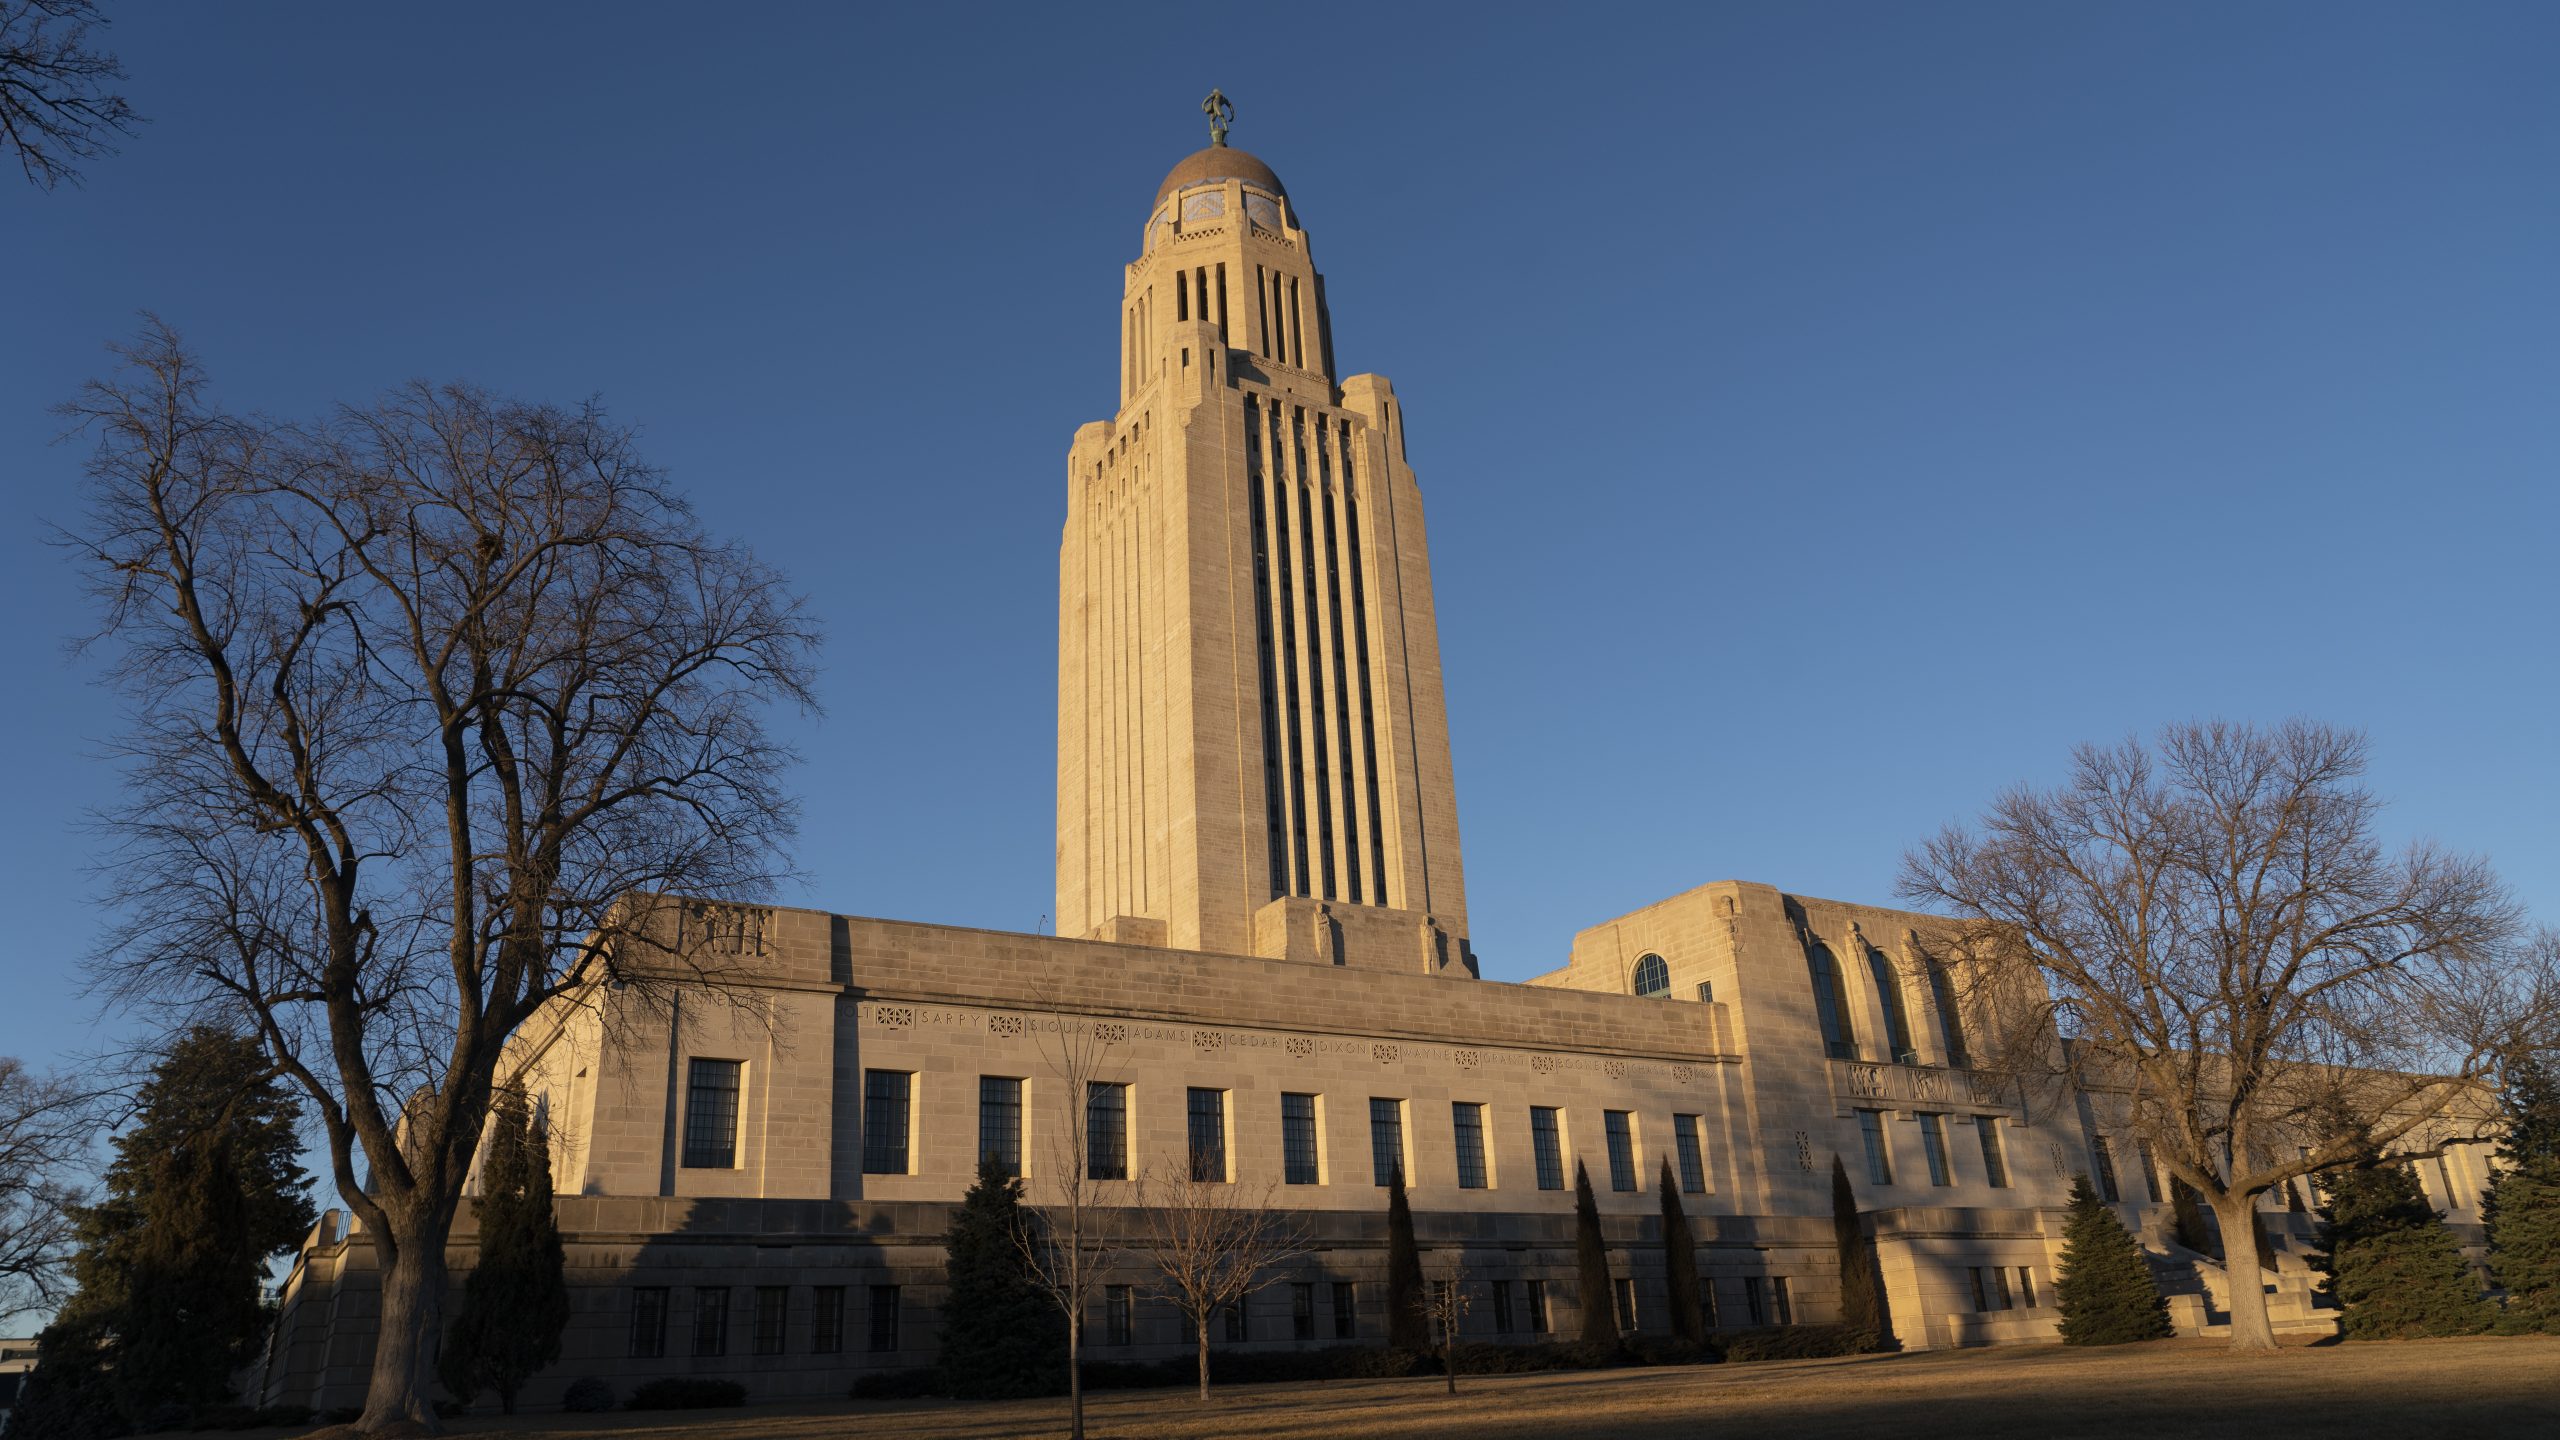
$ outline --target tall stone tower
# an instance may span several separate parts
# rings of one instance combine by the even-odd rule
[[[1117,416],[1079,428],[1070,451],[1060,574],[1057,903],[1059,933],[1350,965],[1473,975],[1422,499],[1406,458],[1402,408],[1388,380],[1371,374],[1337,380],[1325,292],[1302,220],[1278,176],[1258,158],[1223,143],[1223,132],[1166,176],[1146,217],[1140,256],[1124,270]]]

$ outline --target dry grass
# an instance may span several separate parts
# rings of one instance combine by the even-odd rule
[[[1692,1440],[1704,1434],[1763,1435],[1796,1440],[2002,1440],[2006,1437],[2122,1437],[2126,1440],[2263,1440],[2321,1432],[2354,1440],[2560,1435],[2560,1338],[2442,1340],[2288,1350],[2267,1357],[2234,1358],[2218,1342],[2174,1341],[2108,1350],[2027,1347],[1851,1359],[1464,1379],[1453,1400],[1435,1379],[1230,1387],[1200,1406],[1188,1391],[1111,1392],[1087,1406],[1093,1440],[1333,1440],[1343,1437],[1393,1437],[1397,1440]],[[972,1405],[943,1402],[852,1403],[677,1414],[525,1417],[511,1424],[461,1422],[460,1432],[591,1440],[1015,1440],[1064,1434],[1064,1401]]]

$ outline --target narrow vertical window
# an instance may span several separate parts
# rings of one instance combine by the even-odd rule
[[[1634,1282],[1631,1277],[1617,1277],[1613,1283],[1617,1323],[1621,1332],[1631,1334],[1640,1329]]]
[[[755,1293],[755,1329],[753,1341],[754,1353],[760,1355],[774,1355],[783,1353],[786,1328],[789,1289],[782,1286],[759,1286]]]
[[[1992,1309],[1990,1288],[1984,1267],[1967,1267],[1974,1312],[1987,1312]]]
[[[1893,1063],[1909,1065],[1917,1063],[1897,971],[1889,957],[1875,947],[1868,947],[1867,956],[1871,978],[1876,988],[1886,1021],[1887,1039]]]
[[[1249,1336],[1249,1320],[1246,1299],[1241,1298],[1223,1307],[1224,1337],[1227,1343],[1241,1344],[1246,1342]]]
[[[1311,651],[1308,657],[1309,679],[1318,691],[1310,708],[1316,787],[1315,802],[1321,889],[1314,892],[1329,900],[1337,895],[1331,750],[1321,694],[1326,678],[1323,663],[1324,612],[1320,602],[1315,523],[1310,507],[1323,507],[1324,497],[1311,487],[1306,442],[1306,417],[1303,407],[1292,407],[1289,437],[1292,444],[1298,508],[1298,531],[1306,624]]]
[[[1369,832],[1374,904],[1389,905],[1371,678],[1369,635],[1365,607],[1365,583],[1351,426],[1344,420],[1337,429],[1340,470],[1340,491],[1348,540],[1353,610],[1353,625]]]
[[[1612,1191],[1631,1192],[1638,1188],[1637,1171],[1632,1131],[1632,1113],[1620,1110],[1604,1111],[1604,1124]]]
[[[1332,1282],[1331,1290],[1334,1338],[1344,1340],[1357,1339],[1357,1303],[1355,1282]]]
[[[629,1339],[630,1357],[652,1359],[664,1357],[670,1291],[664,1287],[640,1287],[634,1289]]]
[[[1309,860],[1306,783],[1297,630],[1296,550],[1290,504],[1293,492],[1303,496],[1303,488],[1293,487],[1286,469],[1288,454],[1283,432],[1281,408],[1275,401],[1268,413],[1268,440],[1272,457],[1277,589],[1279,600],[1280,664],[1285,701],[1288,795],[1292,824],[1293,894],[1315,894]],[[1302,503],[1295,523],[1303,527],[1305,517]]]
[[[1964,1027],[1955,991],[1947,967],[1932,957],[1924,961],[1935,1010],[1938,1016],[1947,1064],[1959,1068],[1968,1067],[1969,1060]]]
[[[1208,286],[1208,272],[1204,266],[1195,270],[1195,286],[1197,298],[1196,314],[1199,321],[1206,322],[1210,319],[1210,312]]]
[[[1488,1181],[1483,1129],[1483,1107],[1481,1103],[1453,1102],[1453,1124],[1458,1182],[1462,1189],[1487,1189]]]
[[[1854,1035],[1849,1023],[1846,990],[1835,957],[1825,945],[1815,941],[1808,953],[1810,974],[1818,1019],[1828,1058],[1856,1059]]]
[[[1315,1284],[1311,1282],[1293,1282],[1291,1288],[1292,1339],[1299,1341],[1308,1341],[1315,1338]]]
[[[1219,340],[1223,345],[1227,339],[1228,311],[1226,265],[1220,261],[1215,267],[1216,301],[1215,321]]]
[[[685,1133],[682,1155],[683,1168],[734,1168],[736,1164],[737,1135],[743,1061],[694,1058],[689,1062]]]
[[[727,1354],[727,1334],[730,1291],[725,1287],[697,1287],[691,1353],[697,1357],[715,1357]]]
[[[1767,1324],[1767,1282],[1765,1277],[1751,1276],[1744,1278],[1744,1291],[1748,1321],[1751,1326]]]
[[[1544,1190],[1562,1190],[1565,1184],[1560,1133],[1559,1112],[1556,1108],[1532,1106],[1530,1110],[1534,1157],[1538,1189]]]
[[[1952,1182],[1948,1161],[1947,1141],[1944,1126],[1944,1115],[1923,1113],[1918,1118],[1931,1185],[1942,1187],[1949,1186]]]
[[[904,1174],[909,1172],[909,1135],[912,1074],[903,1071],[865,1070],[863,1168],[865,1174]]]
[[[1260,341],[1260,353],[1266,358],[1272,358],[1272,336],[1270,316],[1269,294],[1265,282],[1265,267],[1256,265],[1256,284]]]
[[[1297,278],[1293,276],[1288,280],[1288,305],[1291,364],[1299,368],[1304,368],[1301,309],[1299,303],[1299,286]]]
[[[1259,673],[1266,839],[1270,898],[1277,898],[1289,892],[1283,817],[1282,752],[1280,747],[1279,696],[1272,622],[1271,530],[1265,494],[1260,402],[1248,396],[1243,407],[1253,562],[1255,614]]]
[[[1284,1093],[1282,1097],[1284,1156],[1284,1183],[1291,1185],[1312,1185],[1320,1183],[1320,1166],[1317,1135],[1316,1100],[1312,1094]]]
[[[813,1311],[812,1352],[823,1354],[841,1353],[844,1347],[845,1302],[846,1290],[842,1285],[813,1287]]]
[[[1503,1278],[1489,1282],[1493,1327],[1497,1335],[1509,1335],[1515,1332],[1515,1318],[1513,1306],[1512,1282]]]
[[[1777,1276],[1771,1278],[1771,1290],[1776,1324],[1783,1326],[1794,1324],[1790,1277]]]
[[[2153,1147],[2148,1139],[2137,1139],[2137,1157],[2148,1199],[2152,1203],[2163,1203],[2164,1199],[2159,1169]]]
[[[1892,1185],[1892,1173],[1881,1111],[1859,1110],[1857,1114],[1871,1183],[1879,1187]]]
[[[1694,1114],[1676,1114],[1673,1118],[1673,1131],[1678,1154],[1681,1189],[1688,1193],[1704,1193],[1707,1189],[1707,1175],[1703,1151],[1702,1117]]]
[[[2032,1267],[2026,1266],[2018,1266],[2016,1272],[2020,1308],[2037,1308],[2037,1296]]]
[[[2109,1144],[2104,1135],[2092,1138],[2092,1151],[2096,1185],[2100,1198],[2110,1203],[2121,1201],[2120,1188]]]
[[[1086,1110],[1087,1178],[1095,1180],[1124,1180],[1128,1178],[1127,1087],[1126,1083],[1089,1081]]]
[[[1397,1099],[1373,1098],[1369,1101],[1372,1139],[1373,1177],[1375,1185],[1386,1186],[1404,1169],[1403,1148],[1402,1100]]]
[[[1176,282],[1173,287],[1177,301],[1177,321],[1182,322],[1190,319],[1189,304],[1189,286],[1183,283],[1177,273]]]
[[[1215,1088],[1191,1087],[1188,1091],[1188,1161],[1190,1178],[1196,1181],[1224,1182],[1228,1177],[1226,1131],[1226,1092]]]
[[[1333,718],[1339,742],[1333,753],[1342,770],[1338,791],[1343,817],[1342,851],[1347,897],[1354,904],[1363,902],[1363,873],[1360,861],[1360,835],[1353,788],[1354,757],[1349,647],[1352,638],[1345,633],[1341,555],[1328,435],[1330,427],[1319,417],[1314,426],[1316,473],[1315,502],[1322,512],[1327,618],[1331,637]]]
[[[1526,1282],[1529,1330],[1535,1334],[1545,1334],[1551,1331],[1547,1281],[1540,1279],[1532,1279]]]
[[[1132,1287],[1124,1283],[1105,1286],[1105,1331],[1107,1344],[1122,1347],[1130,1345],[1133,1340],[1132,1310],[1133,1306]]]
[[[981,1077],[979,1159],[982,1165],[992,1163],[1001,1175],[1018,1178],[1022,1173],[1022,1080],[1018,1078]]]
[[[1986,1267],[1991,1286],[1992,1309],[2004,1311],[2012,1308],[2011,1294],[2006,1272],[1999,1267]]]
[[[1996,1188],[2006,1188],[2009,1184],[2001,1138],[1998,1129],[1998,1116],[1980,1115],[1973,1117],[1989,1186]]]
[[[873,1353],[895,1352],[900,1348],[900,1287],[893,1285],[874,1285],[869,1287],[868,1348]]]

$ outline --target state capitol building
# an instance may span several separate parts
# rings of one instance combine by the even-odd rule
[[[705,1374],[743,1381],[753,1401],[839,1395],[861,1374],[933,1362],[943,1230],[983,1157],[1021,1174],[1033,1205],[1058,1198],[1061,1129],[1081,1106],[1097,1193],[1173,1168],[1229,1180],[1303,1213],[1315,1243],[1230,1318],[1217,1343],[1263,1348],[1385,1342],[1385,1185],[1402,1170],[1426,1261],[1464,1260],[1469,1340],[1526,1342],[1574,1335],[1580,1307],[1607,1304],[1635,1332],[1668,1332],[1655,1180],[1667,1161],[1692,1224],[1712,1327],[1827,1322],[1838,1300],[1830,1171],[1842,1159],[1872,1230],[1894,1332],[1906,1349],[2050,1339],[2065,1193],[2085,1171],[2153,1254],[2182,1330],[2207,1325],[2220,1274],[2170,1241],[2165,1175],[2087,1094],[2035,1105],[1968,1066],[1965,977],[1929,949],[1932,917],[1720,880],[1580,930],[1564,968],[1520,984],[1481,979],[1473,950],[1425,514],[1398,391],[1384,376],[1342,373],[1312,238],[1279,174],[1220,135],[1171,169],[1149,203],[1118,311],[1117,412],[1078,429],[1068,445],[1059,562],[1055,937],[786,909],[687,901],[680,943],[721,957],[744,994],[684,996],[669,1010],[603,990],[519,1034],[516,1064],[548,1123],[575,1310],[560,1362],[525,1397],[552,1404],[570,1378]],[[360,1399],[370,1362],[373,1253],[333,1210],[293,1264],[263,1399],[327,1407]],[[1176,1311],[1149,1299],[1140,1261],[1085,1320],[1087,1358],[1155,1359],[1183,1349]],[[2308,1219],[2269,1196],[2275,1323],[2309,1326]],[[1582,1163],[1597,1190],[1616,1294],[1576,1294],[1572,1172]],[[2474,1145],[2419,1166],[2431,1200],[2457,1227],[2476,1226],[2486,1153]],[[1054,1064],[1064,1035],[1096,1046],[1103,1067],[1073,1095]]]

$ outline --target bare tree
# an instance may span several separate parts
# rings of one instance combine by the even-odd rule
[[[1118,1080],[1112,1043],[1102,1026],[1052,1010],[1036,1040],[1057,1086],[1047,1174],[1039,1180],[1041,1193],[1057,1197],[1050,1203],[1025,1207],[1013,1237],[1034,1282],[1060,1309],[1066,1320],[1070,1367],[1070,1440],[1084,1440],[1081,1378],[1081,1339],[1090,1303],[1123,1249],[1121,1233],[1103,1222],[1106,1197],[1125,1194],[1130,1184],[1126,1091]],[[1097,1117],[1118,1132],[1095,1131]]]
[[[2359,734],[2296,721],[2273,729],[2218,723],[2173,725],[2153,745],[2082,746],[2062,786],[2002,794],[1975,828],[1952,827],[1905,858],[1900,893],[1963,918],[1932,943],[1952,948],[1959,971],[1978,978],[1966,1008],[1985,1036],[1974,1063],[2023,1084],[2070,1081],[2111,1121],[2148,1140],[2168,1170],[2210,1201],[2225,1237],[2251,1236],[2256,1198],[2290,1179],[2348,1160],[2363,1146],[2428,1146],[2485,1136],[2496,1121],[2480,1087],[2513,1037],[2555,1013],[2552,969],[2515,951],[2516,910],[2487,863],[2423,843],[2392,853],[2375,833],[2379,801],[2359,785],[2368,747]],[[2229,1241],[2233,1346],[2251,1350],[2274,1343],[2246,1238]]]
[[[90,1141],[100,1128],[95,1097],[62,1080],[34,1075],[15,1058],[0,1056],[0,1321],[59,1303],[67,1291],[67,1267],[77,1240],[73,1210],[83,1197],[74,1177],[83,1170]]]
[[[129,134],[140,120],[123,96],[106,91],[108,83],[126,78],[115,54],[91,48],[91,30],[105,24],[93,0],[0,0],[0,144],[14,154],[28,182],[49,190],[66,180],[79,185],[82,174],[72,162],[116,153],[110,134]]]
[[[65,409],[95,437],[86,524],[62,537],[83,563],[104,616],[99,636],[126,704],[127,798],[107,819],[118,846],[103,862],[120,913],[99,973],[112,995],[145,1009],[246,1016],[274,1061],[313,1099],[341,1195],[364,1223],[383,1272],[379,1334],[362,1425],[435,1421],[427,1396],[446,1280],[445,1246],[509,1036],[547,1003],[588,1003],[608,978],[642,997],[725,982],[743,961],[719,917],[670,893],[756,894],[769,886],[794,813],[779,783],[789,755],[763,728],[765,701],[807,704],[813,632],[778,577],[739,548],[714,541],[603,413],[514,402],[472,387],[411,385],[372,405],[297,426],[211,408],[202,371],[174,334],[153,321],[115,374]]]
[[[1210,1324],[1227,1307],[1245,1305],[1253,1293],[1275,1278],[1273,1272],[1310,1250],[1313,1232],[1302,1216],[1275,1208],[1276,1181],[1249,1189],[1227,1180],[1222,1170],[1195,1163],[1167,1176],[1151,1169],[1139,1183],[1139,1227],[1154,1270],[1151,1293],[1172,1303],[1188,1321],[1197,1343],[1198,1396],[1205,1401],[1209,1392]]]
[[[1449,1260],[1435,1269],[1425,1293],[1424,1304],[1440,1352],[1449,1395],[1456,1395],[1457,1349],[1461,1324],[1472,1305],[1466,1289],[1467,1273],[1462,1252],[1453,1252]]]

